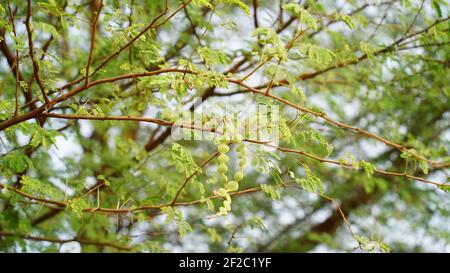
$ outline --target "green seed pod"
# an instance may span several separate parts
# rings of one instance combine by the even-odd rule
[[[223,197],[225,197],[228,193],[226,189],[222,188],[221,187],[218,191],[218,194]]]
[[[237,142],[241,142],[243,140],[243,136],[239,134],[236,134],[233,140]]]
[[[247,162],[247,158],[245,157],[246,158],[241,158],[240,163],[239,161],[239,165],[241,168],[242,169],[246,166]]]
[[[226,154],[230,149],[226,144],[220,144],[218,147],[218,151],[222,154]]]
[[[236,150],[238,154],[238,155],[242,157],[242,156],[246,156],[247,154],[245,147],[246,146],[242,147],[238,150],[237,148]]]
[[[227,155],[223,154],[221,154],[218,158],[219,163],[224,164],[228,163],[229,159],[229,157]]]
[[[238,187],[238,182],[234,181],[231,181],[226,184],[226,189],[229,191],[237,191],[239,186]]]
[[[220,164],[217,169],[217,171],[221,174],[223,174],[227,172],[228,170],[228,169],[227,165],[223,164]]]
[[[231,203],[231,198],[229,194],[228,193],[225,197],[225,199]]]
[[[242,143],[241,143],[238,145],[237,146],[235,150],[238,152],[244,151],[245,149],[245,145]]]
[[[224,184],[228,181],[228,179],[226,175],[225,174],[221,174],[220,177],[220,182]]]
[[[236,172],[234,175],[234,179],[237,181],[241,181],[243,178],[243,173],[242,171],[240,172]]]
[[[228,214],[227,210],[223,207],[220,207],[219,212],[218,214],[221,215],[227,215]]]
[[[232,210],[231,209],[231,202],[230,202],[227,200],[226,200],[223,202],[224,208],[228,211]]]

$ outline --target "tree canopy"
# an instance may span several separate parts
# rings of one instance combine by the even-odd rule
[[[450,167],[450,31],[449,2],[445,0],[400,0],[295,1],[275,0],[57,0],[40,1],[4,0],[0,7],[0,251],[7,252],[202,252],[413,251],[449,251],[450,229],[449,175]]]

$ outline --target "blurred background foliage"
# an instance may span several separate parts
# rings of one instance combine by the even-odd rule
[[[450,138],[449,76],[450,60],[449,2],[445,0],[347,1],[183,0],[65,0],[29,1],[9,0],[0,5],[1,62],[0,67],[0,152],[0,251],[9,252],[37,251],[42,252],[74,251],[93,252],[133,251],[168,252],[227,252],[388,251],[403,252],[450,251],[449,206],[448,189],[401,176],[381,175],[373,169],[415,176],[441,183],[448,183]],[[223,202],[218,196],[219,185],[216,158],[202,166],[217,150],[212,141],[174,140],[167,126],[143,122],[110,120],[106,121],[56,118],[40,113],[10,126],[2,126],[46,104],[39,81],[51,101],[84,85],[87,66],[91,74],[89,82],[121,75],[171,68],[194,70],[197,74],[167,73],[107,82],[90,87],[50,107],[44,112],[64,115],[152,117],[172,122],[184,111],[191,109],[201,96],[204,109],[213,109],[226,105],[240,105],[252,110],[256,104],[280,105],[282,134],[280,146],[341,162],[333,165],[298,154],[267,149],[264,145],[244,142],[249,160],[237,194],[231,194],[231,211],[224,216],[216,215]],[[248,85],[346,124],[369,131],[405,148],[398,149],[357,131],[336,127],[317,116],[299,111],[270,97],[254,94],[242,86],[230,83],[229,79],[242,80]],[[229,153],[228,176],[239,170],[235,143]],[[32,51],[39,75],[31,59],[27,17],[32,31]],[[179,204],[170,206],[176,195]],[[97,208],[109,208],[116,211],[102,211]],[[206,111],[201,118],[211,118]]]

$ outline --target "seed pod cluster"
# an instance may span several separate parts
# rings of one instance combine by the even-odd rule
[[[228,170],[227,162],[228,164],[229,160],[229,157],[225,154],[228,153],[230,149],[227,144],[222,143],[218,145],[218,149],[219,153],[220,154],[218,158],[219,164],[217,168],[217,172],[219,173],[220,178],[220,182],[224,184],[228,181],[228,179],[226,175],[226,173]]]
[[[237,152],[239,160],[239,169],[234,175],[234,180],[228,181],[226,174],[228,167],[229,157],[225,154],[231,151],[229,147],[223,139],[218,146],[218,150],[219,154],[218,158],[219,164],[217,168],[217,172],[219,173],[221,183],[226,186],[219,189],[219,195],[225,198],[223,202],[223,206],[219,208],[218,215],[227,215],[230,210],[231,212],[231,198],[229,192],[237,191],[239,188],[239,182],[243,180],[244,175],[243,173],[247,163],[247,157],[246,148],[243,143],[238,144],[235,150]]]
[[[225,199],[223,202],[223,206],[219,208],[219,210],[218,215],[223,216],[227,215],[230,210],[231,212],[231,198],[229,194],[227,189],[222,188],[218,190],[218,194],[222,197],[226,198]]]
[[[239,187],[238,183],[243,180],[244,174],[243,174],[245,167],[247,163],[247,156],[245,144],[241,143],[237,145],[236,149],[235,149],[238,155],[239,161],[239,171],[237,171],[234,175],[234,181],[230,181],[227,185],[227,189],[231,191],[237,191]]]

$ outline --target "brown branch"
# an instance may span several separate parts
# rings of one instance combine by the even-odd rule
[[[412,21],[405,32],[405,35],[409,34],[409,33],[416,22],[418,17],[422,11],[424,4],[425,0],[422,0],[418,11],[415,15]]]
[[[403,152],[410,154],[416,158],[428,162],[434,167],[439,166],[444,167],[450,163],[435,162],[417,154],[411,154],[407,148],[400,144],[388,140],[378,135],[357,127],[340,122],[333,119],[323,113],[308,109],[297,105],[287,100],[272,94],[266,94],[266,93],[248,85],[239,80],[228,79],[229,82],[239,85],[250,92],[268,97],[278,101],[282,103],[305,113],[308,113],[322,119],[330,124],[337,126],[337,127],[347,129],[357,133],[384,143],[389,146],[393,147]],[[83,91],[93,86],[125,79],[151,76],[169,72],[180,73],[197,74],[193,71],[174,68],[168,68],[159,70],[139,73],[131,73],[109,78],[101,79],[93,82],[88,86],[82,86],[75,89],[50,101],[49,103],[23,115],[15,117],[0,123],[0,131],[13,125],[26,120],[37,117],[43,113],[48,108],[50,108],[59,103],[66,100]],[[165,133],[167,136],[171,133],[167,131]]]
[[[327,163],[335,165],[338,165],[342,167],[351,169],[355,169],[352,163],[343,161],[328,159],[319,157],[300,150],[291,149],[277,146],[272,144],[254,140],[244,140],[250,142],[261,144],[274,148],[284,153],[292,153],[302,155],[309,158],[313,159],[321,163]],[[409,179],[418,181],[436,186],[440,186],[446,183],[444,182],[440,183],[425,179],[425,178],[415,176],[404,173],[399,173],[386,171],[374,168],[374,173],[382,175],[389,176],[404,177]],[[360,169],[362,168],[357,168]]]
[[[184,8],[184,12],[190,24],[192,31],[192,32],[196,38],[199,44],[201,44],[201,39],[202,39],[199,34],[198,34],[196,30],[196,26],[193,21],[188,10],[186,6]]]
[[[124,116],[98,116],[76,115],[46,113],[41,114],[47,117],[67,119],[107,120],[139,121],[148,122],[170,127],[173,126],[177,126],[181,128],[188,128],[193,130],[197,130],[222,134],[222,132],[213,128],[196,127],[196,126],[189,124],[181,124],[158,119],[140,117]],[[302,155],[323,163],[327,163],[341,166],[345,168],[354,169],[353,164],[336,160],[321,158],[303,151],[296,150],[277,146],[267,142],[250,139],[245,139],[242,141],[263,145],[274,148],[285,153],[292,153]],[[431,181],[421,177],[410,175],[406,173],[398,173],[375,169],[374,170],[375,173],[388,176],[404,177],[409,179],[418,181],[437,186],[440,186],[442,183]],[[171,204],[175,204],[179,195],[188,182],[197,174],[200,169],[198,169],[191,174],[186,180],[175,196],[175,197]],[[199,167],[203,168],[206,165],[219,154],[216,152]]]
[[[45,57],[46,56],[51,44],[55,39],[55,38],[52,33],[45,43],[42,48],[42,54],[40,58],[40,60],[43,60]],[[55,27],[57,31],[59,31],[61,27],[61,22],[62,21],[58,20],[58,24]],[[68,4],[67,0],[66,0],[62,8],[64,10],[65,10]],[[49,14],[49,19],[51,19],[54,17],[53,14]],[[77,11],[75,14],[76,14],[79,12]],[[49,95],[51,94],[49,91]]]
[[[420,155],[416,154],[412,154],[407,148],[400,144],[393,142],[378,135],[370,132],[366,130],[335,120],[331,118],[325,113],[315,111],[295,104],[287,100],[272,94],[266,94],[265,92],[250,86],[246,84],[239,80],[228,80],[234,83],[243,87],[250,92],[268,97],[273,99],[286,105],[296,109],[302,112],[310,114],[340,128],[348,129],[354,132],[376,140],[401,151],[410,154],[416,158],[422,160],[426,161],[435,167],[443,163],[433,161],[426,158]]]
[[[347,212],[348,215],[351,210],[352,211],[364,205],[370,204],[371,201],[376,198],[376,193],[369,194],[365,191],[363,187],[358,187],[351,191],[354,193],[347,198],[346,198],[340,202],[340,207],[344,208]],[[308,234],[331,234],[335,232],[340,226],[343,220],[342,215],[338,209],[335,209],[332,213],[326,220],[313,226],[309,229]],[[313,248],[317,243],[317,242],[312,239],[308,236],[303,235],[297,240],[297,244],[301,249],[301,251],[307,251]]]
[[[108,57],[99,64],[89,76],[91,77],[97,72],[101,69],[110,61],[120,54],[124,50],[131,46],[134,42],[151,29],[159,27],[166,23],[176,15],[180,11],[186,6],[192,2],[192,0],[188,0],[179,7],[171,14],[161,22],[162,23],[157,24],[158,20],[166,14],[168,10],[168,5],[166,0],[166,3],[164,11],[160,13],[157,17],[154,18],[149,25],[148,25],[142,30],[134,37],[128,42],[124,45],[120,47],[117,51]],[[60,88],[62,90],[74,85],[82,81],[86,77],[84,76],[74,81],[70,82],[66,84]]]
[[[70,98],[81,92],[86,90],[92,87],[100,84],[112,82],[120,80],[140,77],[147,76],[158,75],[158,74],[174,72],[187,73],[183,70],[174,68],[164,69],[134,74],[127,74],[109,78],[99,80],[91,82],[89,86],[80,86],[48,102],[48,103],[22,115],[17,116],[7,120],[0,123],[0,131],[10,127],[21,122],[40,116],[45,110],[50,109],[57,104]]]
[[[159,210],[163,207],[172,206],[188,206],[197,204],[204,203],[204,199],[201,199],[188,202],[178,202],[172,205],[171,203],[153,206],[143,206],[131,208],[127,208],[117,209],[100,207],[90,208],[85,208],[81,211],[88,213],[99,212],[97,213],[116,214],[125,214],[132,213],[137,211],[152,210]],[[18,194],[31,200],[39,201],[31,204],[39,204],[43,206],[51,208],[55,210],[63,210],[67,207],[67,203],[43,198],[31,195],[19,190],[12,188],[0,183],[0,189],[6,188]],[[261,191],[261,187],[256,187],[230,193],[230,196],[238,196]],[[225,197],[218,195],[212,195],[207,198],[214,199],[222,199]],[[284,184],[279,187],[287,187]]]
[[[217,150],[214,154],[201,164],[199,168],[194,171],[189,177],[187,177],[183,184],[178,190],[176,194],[171,203],[171,206],[174,206],[176,203],[179,196],[182,191],[187,185],[190,180],[204,167],[218,155],[219,153]]]
[[[410,154],[416,158],[430,163],[433,167],[438,166],[446,166],[447,164],[439,163],[428,159],[418,154],[413,154],[404,146],[386,139],[378,135],[357,127],[341,122],[335,120],[323,113],[308,109],[297,105],[287,100],[272,94],[266,94],[266,93],[248,85],[239,80],[227,79],[231,83],[233,83],[243,87],[250,92],[268,97],[278,101],[282,103],[305,113],[308,113],[322,119],[330,124],[337,126],[337,127],[347,129],[370,138],[380,141],[387,145],[395,148],[403,152]],[[173,72],[176,73],[180,73],[197,74],[193,71],[174,68],[168,68],[147,72],[126,74],[98,80],[93,82],[88,86],[81,86],[50,101],[45,105],[23,115],[15,117],[0,123],[0,131],[13,125],[26,120],[37,117],[43,113],[47,109],[52,107],[58,103],[62,102],[91,87],[97,85],[116,81],[126,79],[144,77]],[[168,132],[164,132],[167,136],[171,133]]]
[[[391,3],[385,10],[385,11],[383,15],[378,24],[376,24],[374,31],[372,33],[366,41],[366,43],[373,39],[381,26],[386,18],[389,10],[390,10],[393,3]]]
[[[86,67],[86,72],[85,79],[86,77],[85,85],[89,87],[89,72],[92,59],[92,55],[94,50],[95,41],[95,37],[97,28],[97,24],[100,14],[101,10],[103,6],[102,0],[94,2],[97,3],[97,9],[93,15],[94,18],[92,22],[91,41],[90,47],[87,64]]]
[[[16,68],[15,77],[16,83],[14,97],[15,95],[15,109],[14,116],[17,116],[19,111],[19,99],[18,95],[19,83],[19,53],[17,47],[15,50],[15,65],[17,69]],[[9,12],[9,16],[12,27],[13,34],[15,39],[17,39],[17,35],[15,25],[15,17],[10,4],[10,0],[7,0],[7,4]]]
[[[371,54],[375,56],[396,50],[396,46],[400,45],[404,41],[413,37],[421,34],[426,32],[433,27],[450,19],[450,17],[441,19],[437,20],[433,23],[421,30],[405,36],[398,39],[389,45],[382,49],[375,52]],[[364,54],[355,60],[346,62],[340,62],[334,65],[327,68],[310,73],[305,73],[298,76],[297,79],[301,80],[305,80],[313,78],[317,76],[338,68],[347,67],[347,66],[356,64],[368,58],[369,56],[368,54]],[[287,80],[283,80],[278,84],[283,85],[288,83]]]
[[[47,221],[47,220],[52,218],[57,215],[64,210],[51,210],[46,213],[36,218],[31,221],[31,225],[34,226],[38,225],[43,222]]]
[[[258,15],[257,11],[258,7],[258,0],[253,0],[253,11],[254,27],[255,29],[259,27],[258,19]]]
[[[105,247],[109,247],[124,251],[129,251],[132,249],[131,247],[123,246],[113,243],[109,242],[97,241],[90,240],[79,238],[66,239],[62,239],[47,237],[34,236],[30,235],[16,233],[10,232],[0,231],[0,237],[12,237],[21,238],[27,240],[39,241],[43,241],[62,244],[70,242],[77,242],[83,245],[92,245]]]
[[[51,113],[42,113],[41,115],[46,117],[63,119],[80,120],[84,120],[115,121],[133,121],[146,122],[170,127],[187,128],[194,130],[198,130],[211,132],[216,133],[220,133],[217,129],[211,128],[198,127],[194,125],[185,123],[172,122],[154,118],[139,117],[133,116],[104,116],[82,115],[61,114]]]
[[[5,34],[5,30],[4,28],[0,28],[0,36],[2,41],[0,43],[0,49],[5,57],[11,69],[16,80],[20,82],[25,80],[17,65],[16,64],[16,59],[12,53],[11,52],[7,44],[6,43]],[[36,107],[34,103],[38,100],[33,101],[32,92],[28,89],[22,88],[23,93],[28,107],[33,111]]]
[[[173,204],[172,202],[165,204],[153,206],[143,206],[131,208],[127,208],[117,209],[100,207],[90,208],[85,208],[81,211],[90,213],[94,212],[110,214],[125,214],[132,213],[137,211],[150,210],[159,210],[163,207],[172,206],[188,206],[203,203],[205,199],[201,199],[188,202],[177,202]],[[67,202],[63,202],[34,196],[14,188],[9,187],[1,183],[0,184],[0,188],[6,188],[14,192],[31,200],[38,201],[42,203],[41,205],[57,210],[64,210],[67,206]],[[238,196],[261,191],[261,187],[256,187],[230,193],[230,196]],[[299,151],[281,148],[286,152],[289,152],[310,156],[309,154]],[[326,162],[337,164],[342,166],[343,164],[339,162],[334,162],[330,160],[322,159],[317,158],[319,157],[312,156],[312,158]],[[223,196],[217,195],[212,195],[207,198],[212,199],[223,199]],[[289,187],[293,185],[286,183],[279,186],[281,187]],[[417,180],[417,177],[401,174],[397,176],[412,177]],[[397,173],[385,172],[389,175],[395,174]],[[431,182],[431,184],[436,184],[435,182]],[[294,187],[298,187],[295,184]],[[281,151],[281,149],[277,149]]]
[[[170,134],[170,130],[165,130],[156,138],[151,137],[145,146],[146,151],[150,151],[154,149],[159,145],[165,141]],[[250,61],[249,55],[245,55],[225,72],[222,74],[235,73],[246,69],[248,68],[242,68],[243,65]],[[210,97],[215,95],[215,87],[209,87],[203,94],[200,101],[195,102],[190,108],[190,111],[194,111],[195,108],[199,106],[199,104],[204,102]],[[297,17],[291,16],[289,20],[287,21],[276,30],[278,34],[282,32],[286,29],[294,22],[295,22]],[[178,48],[183,48],[186,44],[185,44]],[[173,53],[170,57],[174,57]]]
[[[31,14],[31,0],[27,0],[27,11],[25,23],[26,25],[26,29],[28,36],[28,41],[30,58],[31,58],[33,66],[33,71],[34,77],[40,89],[46,104],[50,101],[45,91],[44,85],[43,84],[39,76],[39,66],[35,58],[34,53],[34,49],[32,37],[32,33],[30,24]]]
[[[227,242],[228,247],[231,247],[232,241],[236,238],[235,236],[239,229],[243,228],[245,226],[245,222],[242,223],[238,225],[234,228],[228,241]]]

